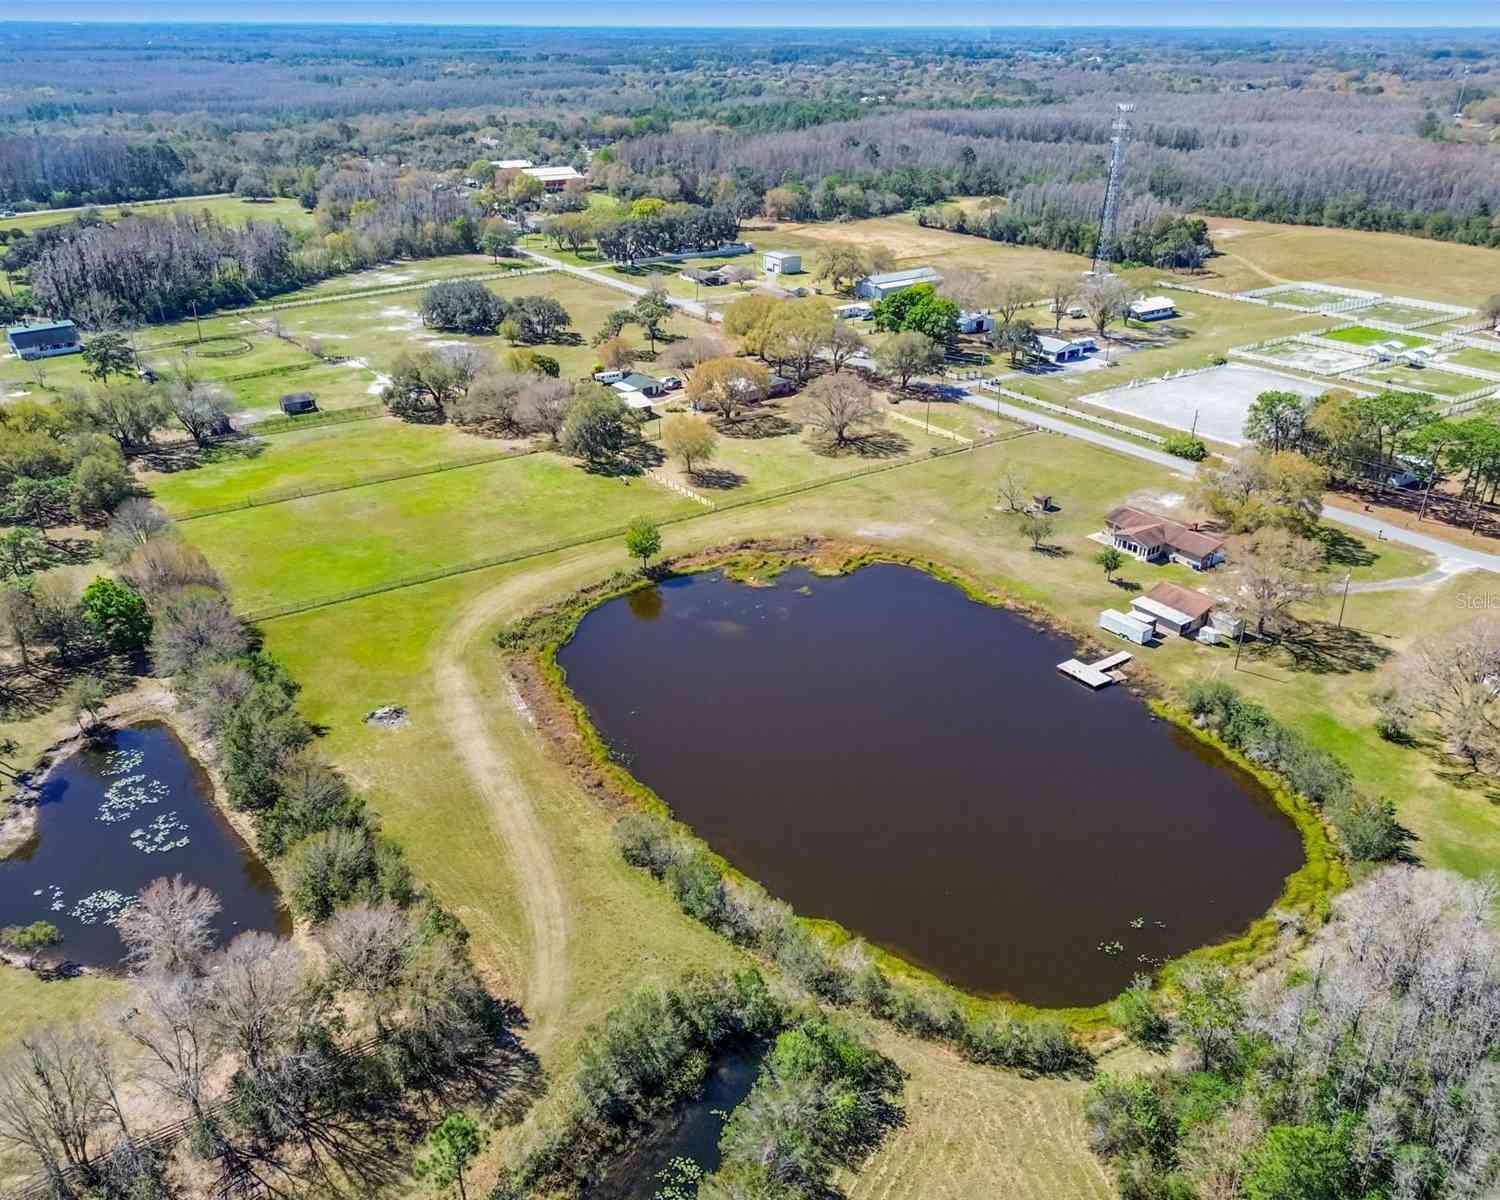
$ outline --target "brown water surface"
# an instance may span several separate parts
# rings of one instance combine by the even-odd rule
[[[709,574],[679,578],[594,609],[557,656],[570,684],[617,755],[717,851],[804,915],[828,918],[965,988],[1046,1005],[1081,1005],[1105,1000],[1154,963],[1238,932],[1275,902],[1286,876],[1303,865],[1300,835],[1255,780],[1150,711],[1122,687],[1095,693],[1057,674],[1055,664],[1074,655],[1072,642],[913,569],[879,564],[836,579],[789,571],[771,588],[753,588]]]

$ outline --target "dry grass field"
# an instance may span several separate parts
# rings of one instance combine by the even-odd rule
[[[1460,305],[1477,306],[1500,287],[1500,250],[1374,232],[1272,224],[1209,216],[1210,235],[1220,254],[1209,262],[1206,286],[1219,290],[1243,291],[1291,281],[1324,283]]]

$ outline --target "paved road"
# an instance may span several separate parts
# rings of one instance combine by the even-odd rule
[[[1479,569],[1500,573],[1500,555],[1464,547],[1435,536],[1384,524],[1373,515],[1325,505],[1322,511],[1323,518],[1350,527],[1368,535],[1374,535],[1433,554],[1438,560],[1438,569],[1427,574],[1400,581],[1401,586],[1426,586],[1461,571]],[[1196,477],[1196,464],[1122,438],[1074,424],[1062,418],[1011,405],[992,397],[945,385],[948,390],[971,405],[1024,423],[1034,425],[1165,467],[1187,478]],[[1361,590],[1375,590],[1376,585],[1365,587],[1354,585]],[[1387,581],[1386,587],[1397,581]]]
[[[647,294],[647,288],[592,269],[573,265],[533,250],[518,246],[520,253],[551,268],[574,275],[580,278],[639,297]],[[714,321],[722,320],[719,314],[711,312],[701,303],[668,295],[667,299],[672,306],[699,318]]]

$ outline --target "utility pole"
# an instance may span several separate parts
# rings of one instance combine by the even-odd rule
[[[1352,575],[1352,571],[1348,571],[1344,582],[1343,593],[1337,627],[1342,628]]]

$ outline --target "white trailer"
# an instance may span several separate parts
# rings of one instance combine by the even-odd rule
[[[1153,622],[1135,614],[1106,609],[1101,612],[1099,619],[1099,627],[1115,635],[1138,645],[1149,645],[1155,637],[1155,627]]]

